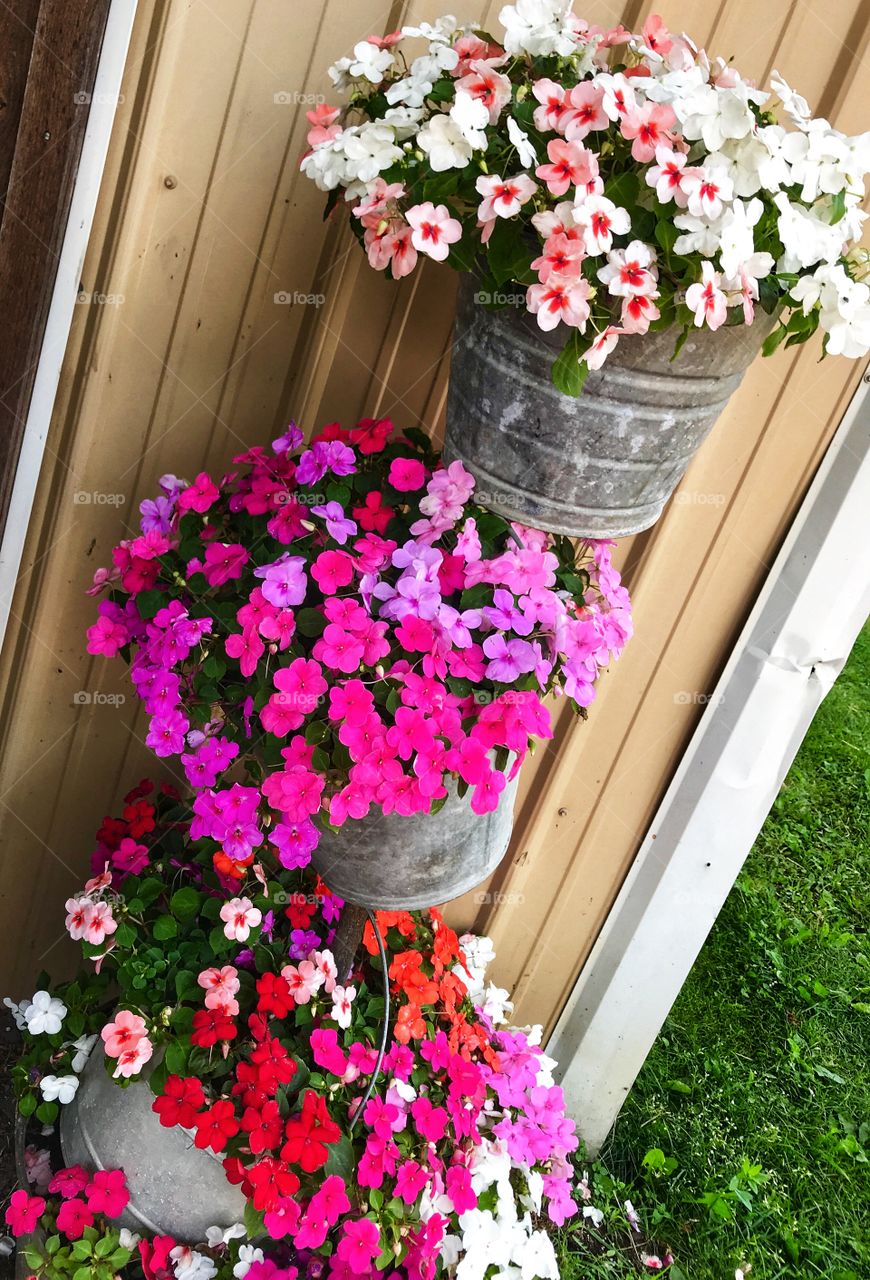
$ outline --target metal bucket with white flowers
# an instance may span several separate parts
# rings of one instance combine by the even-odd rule
[[[477,478],[476,498],[500,514],[530,526],[575,536],[616,539],[652,527],[776,322],[776,317],[758,313],[754,324],[692,330],[674,360],[675,330],[623,335],[601,368],[590,373],[579,397],[562,394],[551,381],[550,368],[564,341],[558,330],[543,332],[523,305],[493,311],[483,304],[473,275],[461,279],[452,359],[444,452],[447,459],[459,459]]]

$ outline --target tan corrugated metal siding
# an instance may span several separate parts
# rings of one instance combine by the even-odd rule
[[[5,990],[23,991],[41,964],[60,965],[64,954],[61,903],[80,881],[97,824],[127,786],[153,767],[132,697],[119,706],[102,696],[128,694],[121,665],[84,656],[84,632],[94,608],[82,591],[162,472],[220,468],[237,447],[261,441],[294,416],[307,427],[370,413],[391,414],[398,423],[438,426],[444,403],[453,301],[452,281],[439,269],[423,270],[398,286],[370,271],[345,230],[321,223],[321,196],[296,172],[306,127],[300,95],[329,92],[325,68],[365,34],[441,13],[445,2],[385,6],[372,0],[285,3],[281,0],[142,0],[93,240],[83,274],[84,289],[124,297],[121,303],[78,308],[0,673],[3,691],[0,755],[0,944]],[[555,743],[527,766],[512,852],[481,903],[473,895],[450,907],[455,922],[488,927],[499,945],[498,980],[515,990],[520,1019],[553,1020],[606,913],[790,518],[862,373],[852,362],[818,360],[816,347],[757,364],[657,528],[620,549],[635,596],[637,636],[603,685],[587,724],[561,717]],[[762,80],[774,66],[842,128],[861,129],[870,10],[868,0],[727,0],[704,7],[671,0],[658,6],[667,19]],[[596,3],[585,10],[591,21],[635,23],[645,7]],[[116,494],[118,506],[94,500],[95,495]],[[499,2],[481,12],[493,23]],[[297,298],[323,294],[321,306]]]

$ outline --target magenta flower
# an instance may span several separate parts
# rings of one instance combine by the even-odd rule
[[[427,473],[425,466],[417,459],[399,457],[393,460],[391,464],[388,479],[389,483],[397,490],[401,492],[409,492],[419,490],[425,484]]]
[[[219,586],[240,577],[244,566],[249,558],[248,551],[240,544],[210,543],[206,549],[202,571],[210,586]]]
[[[206,472],[201,472],[197,476],[192,485],[182,491],[178,497],[178,504],[180,511],[192,510],[202,514],[212,506],[219,499],[219,490]]]
[[[39,1219],[46,1209],[46,1202],[42,1197],[29,1195],[26,1190],[17,1190],[12,1195],[5,1214],[5,1220],[12,1233],[16,1237],[32,1233],[36,1229]]]
[[[110,1219],[119,1217],[129,1201],[130,1195],[126,1185],[126,1179],[122,1169],[99,1170],[94,1173],[92,1181],[86,1192],[88,1206],[95,1214],[102,1214]]]
[[[348,585],[353,580],[353,561],[348,553],[341,551],[324,551],[317,557],[312,566],[311,573],[324,595],[330,596],[335,594],[340,588]]]
[[[58,1212],[56,1224],[58,1231],[64,1234],[71,1241],[78,1240],[84,1233],[85,1229],[93,1225],[94,1219],[94,1212],[85,1201],[78,1198],[72,1198],[64,1201]]]

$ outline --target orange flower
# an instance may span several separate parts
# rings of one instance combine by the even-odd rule
[[[415,1004],[409,1003],[400,1008],[395,1026],[394,1033],[396,1040],[403,1044],[407,1045],[411,1038],[419,1039],[426,1035],[427,1029],[419,1007]]]
[[[254,861],[254,854],[249,855],[245,860],[234,860],[221,850],[213,855],[213,863],[215,870],[218,874],[241,880],[245,878],[245,870]]]

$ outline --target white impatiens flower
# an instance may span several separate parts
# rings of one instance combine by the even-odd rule
[[[675,241],[674,250],[677,254],[682,255],[697,252],[707,257],[712,257],[719,248],[719,233],[721,224],[719,220],[710,221],[685,213],[675,215],[674,224],[682,233]]]
[[[381,119],[383,123],[388,125],[394,130],[397,141],[403,141],[415,135],[419,124],[425,113],[420,109],[404,106],[396,106],[388,109]]]
[[[83,1071],[89,1059],[91,1052],[99,1037],[95,1034],[90,1036],[84,1035],[75,1040],[72,1047],[77,1051],[72,1060],[71,1066],[73,1071],[78,1074]]]
[[[301,171],[312,180],[321,191],[330,191],[350,181],[350,176],[344,150],[344,134],[350,131],[344,131],[335,138],[318,143],[303,158],[300,165]]]
[[[47,1102],[57,1101],[63,1105],[69,1104],[75,1096],[79,1085],[78,1076],[69,1074],[64,1076],[46,1075],[40,1081],[39,1086],[43,1096]]]
[[[209,1248],[215,1249],[237,1238],[246,1238],[247,1231],[243,1223],[236,1223],[224,1229],[218,1226],[212,1226],[206,1229],[206,1242]]]
[[[507,1022],[507,1016],[513,1009],[513,1003],[510,999],[510,991],[498,987],[492,983],[488,983],[484,992],[482,1000],[477,1002],[477,1006],[495,1025]]]
[[[464,90],[459,90],[449,111],[450,120],[457,126],[466,142],[475,150],[483,150],[487,147],[486,128],[489,122],[489,114],[485,103]]]
[[[51,997],[49,992],[42,990],[35,993],[26,1009],[21,1010],[30,1034],[55,1034],[60,1031],[68,1009],[60,999]]]
[[[516,0],[515,4],[504,6],[499,15],[499,20],[505,30],[504,47],[507,52],[513,54],[529,53],[534,56],[557,54],[564,57],[572,53],[578,45],[574,35],[574,25],[566,14],[571,7],[570,0]]]
[[[520,164],[525,168],[529,168],[536,163],[537,159],[535,150],[529,139],[529,135],[519,126],[513,117],[507,116],[507,131],[510,140],[517,149]]]
[[[842,226],[829,224],[816,217],[813,211],[790,201],[784,191],[774,195],[774,203],[779,211],[777,227],[785,252],[778,265],[779,270],[792,271],[813,266],[820,261],[833,262],[839,257],[845,236]]]
[[[210,1258],[194,1249],[184,1245],[178,1245],[170,1251],[169,1256],[173,1260],[176,1280],[211,1280],[217,1273],[217,1266]]]
[[[391,49],[381,47],[369,40],[363,40],[355,45],[353,51],[353,57],[349,60],[350,64],[347,69],[347,74],[354,79],[366,79],[373,84],[379,84],[388,70],[392,67],[394,59]]]
[[[372,181],[381,172],[401,158],[402,153],[396,144],[395,131],[388,125],[368,122],[355,130],[348,130],[343,134],[345,155],[350,173],[361,182],[366,183]]]
[[[754,229],[762,215],[764,206],[761,200],[753,199],[747,203],[739,199],[722,215],[720,235],[720,263],[723,273],[729,277],[737,276],[740,267],[744,267],[748,274],[756,280],[767,276],[774,267],[773,256],[765,252],[755,253]]]
[[[471,160],[474,148],[459,125],[450,115],[440,114],[431,118],[417,136],[417,144],[428,156],[430,166],[434,172],[443,172],[452,168],[465,168]]]
[[[240,1245],[238,1261],[233,1268],[233,1274],[236,1280],[244,1280],[253,1263],[264,1261],[264,1254],[261,1249],[248,1244]]]
[[[774,70],[770,81],[771,87],[779,98],[786,113],[798,127],[803,127],[805,123],[811,116],[811,110],[805,98],[795,92],[780,75],[778,71]]]
[[[791,296],[801,307],[805,316],[818,305],[820,326],[827,335],[825,351],[833,355],[841,355],[851,358],[862,358],[870,348],[870,289],[865,283],[853,280],[839,262],[831,265],[823,264],[811,275],[803,276],[791,290]]]
[[[333,990],[332,995],[333,1002],[332,1017],[343,1029],[349,1028],[352,1017],[352,1003],[356,995],[356,989],[353,985],[347,986],[336,985]]]

